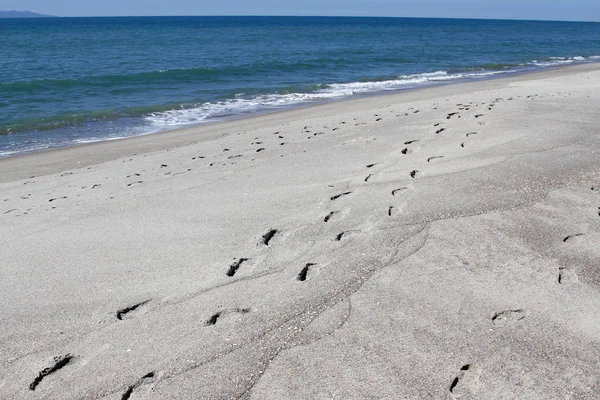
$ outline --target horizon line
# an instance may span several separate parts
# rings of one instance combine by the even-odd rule
[[[454,17],[424,16],[393,16],[371,15],[282,15],[270,15],[252,14],[248,15],[236,14],[219,14],[197,15],[193,14],[185,15],[176,14],[170,15],[100,15],[62,16],[43,14],[27,10],[9,10],[3,12],[28,12],[52,18],[135,18],[188,17],[235,17],[284,18],[376,18],[399,19],[440,19],[463,20],[484,20],[507,21],[518,21],[549,22],[598,23],[598,20],[565,20],[525,18],[506,18],[484,17]],[[17,17],[9,19],[36,19],[27,17]]]

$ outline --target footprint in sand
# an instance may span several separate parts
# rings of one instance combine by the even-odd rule
[[[565,237],[563,240],[564,243],[566,243],[576,238],[585,235],[582,233],[576,233],[578,234],[573,234]]]
[[[575,270],[566,267],[563,267],[559,268],[558,280],[558,284],[567,286],[575,284],[579,281],[577,273]]]
[[[360,232],[362,231],[354,229],[356,230],[350,230],[341,232],[335,236],[334,241],[341,241],[347,239],[352,236],[356,235],[354,234],[362,233]]]
[[[39,372],[37,377],[30,383],[29,388],[31,391],[35,391],[37,387],[48,376],[55,373],[70,364],[75,357],[71,354],[67,354],[65,355],[57,356],[53,358],[51,362],[48,363],[48,366]]]
[[[250,260],[249,258],[240,258],[236,260],[230,265],[226,274],[229,277],[234,277],[237,272],[242,265],[246,262]]]
[[[298,275],[297,278],[298,281],[303,282],[307,280],[308,274],[312,266],[313,267],[317,265],[318,264],[312,263],[307,263],[302,269]]]
[[[118,310],[115,315],[118,320],[122,320],[128,316],[131,316],[131,313],[135,312],[135,311],[149,303],[152,299],[148,299],[141,302],[135,304],[131,306],[123,308]]]
[[[517,309],[513,310],[507,310],[496,313],[492,318],[493,325],[500,327],[512,325],[521,320],[525,319],[529,315],[528,311],[521,309]]]
[[[325,216],[323,221],[326,223],[330,221],[331,218],[335,216],[335,215],[339,213],[339,211],[332,211]]]
[[[224,316],[234,314],[247,314],[253,311],[251,308],[236,308],[234,309],[227,309],[219,311],[215,313],[205,321],[205,326],[210,327],[216,325],[218,321],[220,321]]]
[[[480,387],[481,383],[480,384],[481,369],[473,364],[467,364],[462,367],[457,375],[452,382],[449,389],[450,395],[454,398],[459,398],[465,395],[472,395],[477,393]]]
[[[432,156],[434,157],[429,157],[427,160],[427,162],[430,162],[436,159],[440,159],[445,157],[443,156]]]
[[[145,386],[150,386],[160,379],[163,373],[149,372],[141,378],[134,384],[128,387],[126,391],[121,395],[121,400],[129,400],[133,394],[135,392],[139,389]]]

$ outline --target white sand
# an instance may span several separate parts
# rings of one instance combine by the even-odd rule
[[[600,392],[600,66],[588,65],[490,81],[448,86],[329,104],[174,132],[40,153],[0,160],[0,399],[439,399],[597,399]]]

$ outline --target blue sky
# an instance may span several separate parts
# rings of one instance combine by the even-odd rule
[[[62,0],[0,0],[0,10],[26,10],[62,16],[106,16],[129,15],[332,15],[377,16],[438,17],[536,19],[600,21],[600,0],[63,0]]]

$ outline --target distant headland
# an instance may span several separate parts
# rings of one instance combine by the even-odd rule
[[[0,11],[0,18],[48,18],[55,17],[55,16],[40,14],[28,11]]]

